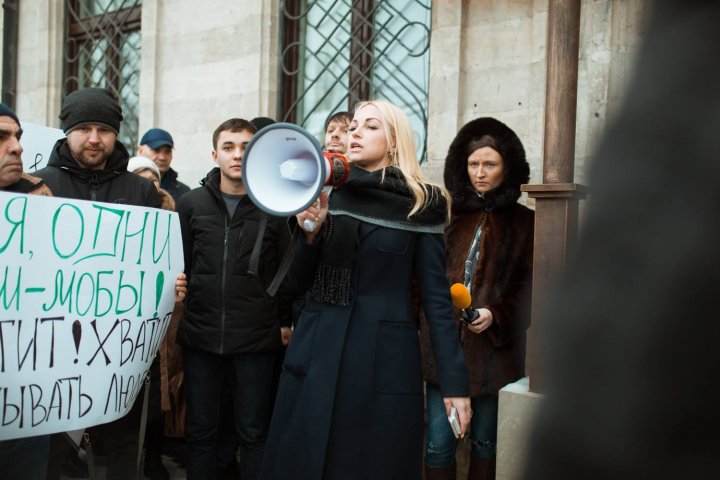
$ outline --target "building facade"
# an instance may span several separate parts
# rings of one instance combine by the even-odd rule
[[[22,120],[57,127],[62,97],[84,82],[104,86],[115,81],[128,118],[121,137],[131,151],[146,128],[159,127],[171,131],[176,143],[174,167],[185,182],[194,187],[213,165],[210,155],[212,130],[227,118],[266,116],[299,123],[320,137],[327,112],[348,109],[359,99],[380,95],[402,104],[411,115],[425,170],[430,177],[441,182],[444,157],[455,133],[466,122],[480,116],[494,116],[515,129],[525,145],[532,169],[531,183],[541,183],[548,0],[377,0],[373,1],[207,0],[201,4],[187,0],[21,0],[11,19],[17,21],[17,41],[3,31],[3,92],[7,91],[7,68],[11,69],[14,107]],[[602,131],[619,106],[642,34],[649,3],[645,0],[582,0],[576,142],[576,182],[584,183],[587,162]]]

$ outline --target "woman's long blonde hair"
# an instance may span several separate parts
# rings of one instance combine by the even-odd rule
[[[360,102],[355,106],[355,112],[368,105],[372,105],[379,109],[382,116],[388,148],[385,165],[398,167],[409,187],[415,200],[414,205],[408,215],[408,219],[421,210],[432,201],[434,195],[440,194],[446,199],[448,206],[448,219],[450,210],[450,197],[445,188],[427,179],[422,172],[416,153],[410,121],[401,109],[387,100],[377,99]]]

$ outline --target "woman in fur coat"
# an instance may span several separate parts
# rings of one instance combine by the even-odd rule
[[[468,287],[472,298],[471,307],[478,312],[477,318],[469,324],[462,321],[460,311],[456,310],[455,322],[460,336],[470,377],[470,392],[473,415],[470,428],[470,436],[472,441],[469,479],[495,479],[498,394],[500,388],[524,376],[525,333],[529,323],[529,297],[532,273],[534,212],[516,201],[520,196],[520,185],[529,181],[529,168],[521,141],[511,129],[494,118],[480,118],[466,124],[459,132],[449,148],[444,171],[445,184],[452,198],[452,221],[446,230],[447,274],[450,284],[461,283]],[[425,321],[421,325],[421,340],[427,401],[428,427],[425,456],[426,479],[455,479],[455,458],[456,440],[449,425],[437,381],[435,361]]]

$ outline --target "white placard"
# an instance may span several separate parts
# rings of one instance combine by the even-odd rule
[[[24,167],[24,171],[32,175],[35,172],[46,166],[50,156],[53,147],[58,140],[66,136],[61,129],[54,128],[25,122],[22,123],[23,134],[20,141],[23,148],[22,158]]]
[[[143,385],[143,380],[169,324],[174,305],[174,283],[184,264],[178,215],[171,211],[114,204],[0,192],[0,440],[79,429],[115,420],[128,412]]]

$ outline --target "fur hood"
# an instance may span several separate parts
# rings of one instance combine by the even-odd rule
[[[482,210],[490,211],[503,208],[515,203],[520,196],[520,185],[529,182],[529,165],[526,159],[524,147],[515,132],[503,123],[491,117],[485,117],[473,120],[462,127],[451,144],[446,158],[444,172],[444,182],[452,198],[454,213]],[[488,135],[494,138],[498,145],[498,153],[502,156],[506,173],[501,185],[481,196],[478,195],[469,181],[467,171],[468,145],[473,141],[478,139],[484,135]]]
[[[176,204],[172,196],[165,190],[161,188],[157,190],[161,200],[161,204],[160,208],[171,211],[176,211]]]

